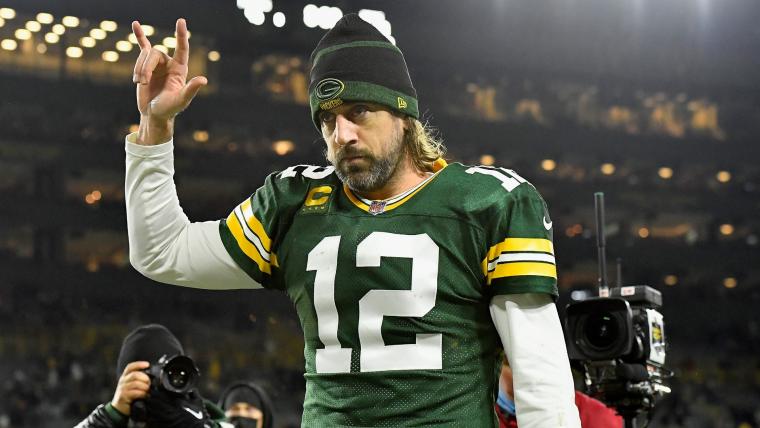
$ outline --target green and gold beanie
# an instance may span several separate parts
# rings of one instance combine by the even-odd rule
[[[398,112],[415,118],[419,117],[417,95],[412,83],[402,52],[371,24],[363,20],[356,14],[347,14],[340,19],[333,28],[324,35],[312,53],[310,60],[311,64],[309,94],[312,118],[317,128],[321,129],[318,117],[320,111],[329,110],[349,101],[365,101],[378,103]]]

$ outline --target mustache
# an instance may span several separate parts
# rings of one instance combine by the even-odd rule
[[[335,159],[337,164],[347,157],[367,157],[372,158],[372,155],[368,152],[357,148],[353,146],[345,146],[339,150],[335,152]]]

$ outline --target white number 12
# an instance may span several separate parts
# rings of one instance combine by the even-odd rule
[[[384,345],[381,329],[383,316],[422,317],[434,308],[436,298],[439,248],[427,234],[405,235],[380,232],[373,232],[357,246],[356,267],[380,267],[382,257],[399,257],[412,259],[411,290],[370,290],[359,301],[358,331],[360,343],[360,372],[371,372],[393,370],[442,369],[442,334],[417,334],[414,344]],[[317,317],[318,335],[325,348],[316,350],[316,373],[350,373],[351,348],[342,348],[338,338],[338,313],[335,302],[335,284],[340,236],[331,236],[323,238],[308,255],[307,271],[316,271],[314,290],[314,304]]]

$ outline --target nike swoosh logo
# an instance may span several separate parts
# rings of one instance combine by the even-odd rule
[[[545,215],[543,218],[543,224],[546,230],[550,230],[552,226],[553,222],[551,221],[547,222],[546,217]]]
[[[187,407],[183,407],[184,409],[196,418],[200,420],[201,419],[203,418],[203,415],[201,411],[195,411]]]

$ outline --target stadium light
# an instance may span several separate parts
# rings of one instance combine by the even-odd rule
[[[303,10],[303,21],[305,25],[309,28],[313,28],[317,26],[318,22],[317,21],[317,11],[318,9],[316,5],[312,4],[307,4]]]
[[[18,44],[17,44],[16,40],[10,39],[5,39],[0,42],[0,47],[4,50],[12,51],[16,49]]]
[[[728,277],[723,279],[723,286],[726,288],[731,289],[735,288],[738,284],[736,278],[732,277]]]
[[[601,172],[605,175],[610,175],[614,174],[615,170],[616,169],[614,164],[610,163],[603,163],[600,168]]]
[[[177,44],[176,39],[173,37],[167,37],[163,39],[162,44],[168,48],[176,48]]]
[[[52,23],[54,19],[53,15],[52,15],[48,13],[38,13],[36,16],[36,20],[42,24],[50,24]]]
[[[29,30],[25,29],[17,29],[14,34],[17,39],[22,40],[27,40],[31,38],[31,33]]]
[[[71,58],[81,58],[83,54],[83,50],[81,48],[77,47],[68,47],[66,50],[66,55]]]
[[[543,159],[541,163],[541,168],[545,171],[553,171],[556,167],[556,163],[554,160],[550,159]]]
[[[129,52],[132,50],[133,46],[129,41],[121,40],[115,43],[117,44],[115,45],[117,50],[123,52]]]
[[[387,20],[384,12],[377,10],[365,9],[361,9],[358,14],[361,18],[374,26],[395,45],[395,39],[392,35],[391,26],[390,22]]]
[[[82,37],[80,40],[80,45],[84,47],[91,48],[95,46],[96,45],[96,41],[94,38],[85,36],[87,37]]]
[[[274,26],[280,28],[284,26],[286,22],[286,16],[281,12],[276,12],[273,16],[272,21]]]
[[[64,16],[61,21],[64,26],[69,27],[75,27],[79,26],[80,21],[79,18],[72,16]]]
[[[52,32],[60,36],[64,34],[66,30],[66,28],[64,25],[60,24],[56,24],[51,28]]]
[[[669,286],[674,286],[678,283],[678,279],[676,275],[666,275],[664,279],[664,283]]]
[[[168,49],[166,46],[162,45],[158,44],[160,45],[155,45],[154,48],[168,55]]]
[[[249,22],[250,23],[257,26],[262,25],[265,21],[265,16],[264,12],[252,8],[244,9],[244,15]]]
[[[127,37],[128,41],[133,44],[137,46],[138,42],[135,35],[133,33],[129,33]]]
[[[5,25],[5,21],[4,19],[0,17],[0,27],[3,27]]]
[[[117,52],[113,51],[104,51],[101,55],[102,59],[107,62],[117,62],[119,58],[119,54]]]
[[[59,42],[60,38],[57,34],[50,32],[52,33],[49,33],[45,34],[44,39],[47,43],[53,44]]]
[[[216,62],[220,60],[220,54],[218,51],[214,50],[210,51],[209,50],[208,57],[209,61],[214,62]]]
[[[659,177],[666,180],[672,178],[673,174],[673,169],[668,167],[663,167],[659,168],[658,173]]]
[[[725,236],[729,236],[733,234],[735,230],[734,226],[732,224],[726,223],[725,224],[721,224],[719,228],[721,234]]]
[[[32,32],[39,32],[41,29],[41,25],[39,22],[35,21],[27,21],[25,25],[26,29]]]
[[[0,17],[7,20],[13,19],[16,15],[16,13],[14,9],[8,8],[0,8]]]
[[[141,25],[141,27],[146,37],[147,36],[151,36],[155,33],[155,29],[153,26],[149,25]]]
[[[36,47],[36,51],[40,54],[45,54],[47,51],[47,45],[44,43],[38,43]]]
[[[289,140],[277,140],[272,145],[272,149],[277,155],[283,156],[291,152],[296,148],[293,142]]]
[[[107,37],[107,33],[102,29],[98,28],[94,28],[89,33],[91,37],[97,40],[102,40],[106,38]]]
[[[726,183],[730,181],[731,180],[731,176],[730,172],[726,171],[719,171],[716,175],[716,179],[721,183]]]
[[[495,157],[489,154],[485,154],[480,157],[480,164],[483,165],[490,166],[494,164],[495,162]]]
[[[107,20],[105,20],[100,23],[100,28],[104,30],[105,31],[111,32],[115,31],[118,27],[117,23],[113,21]]]

